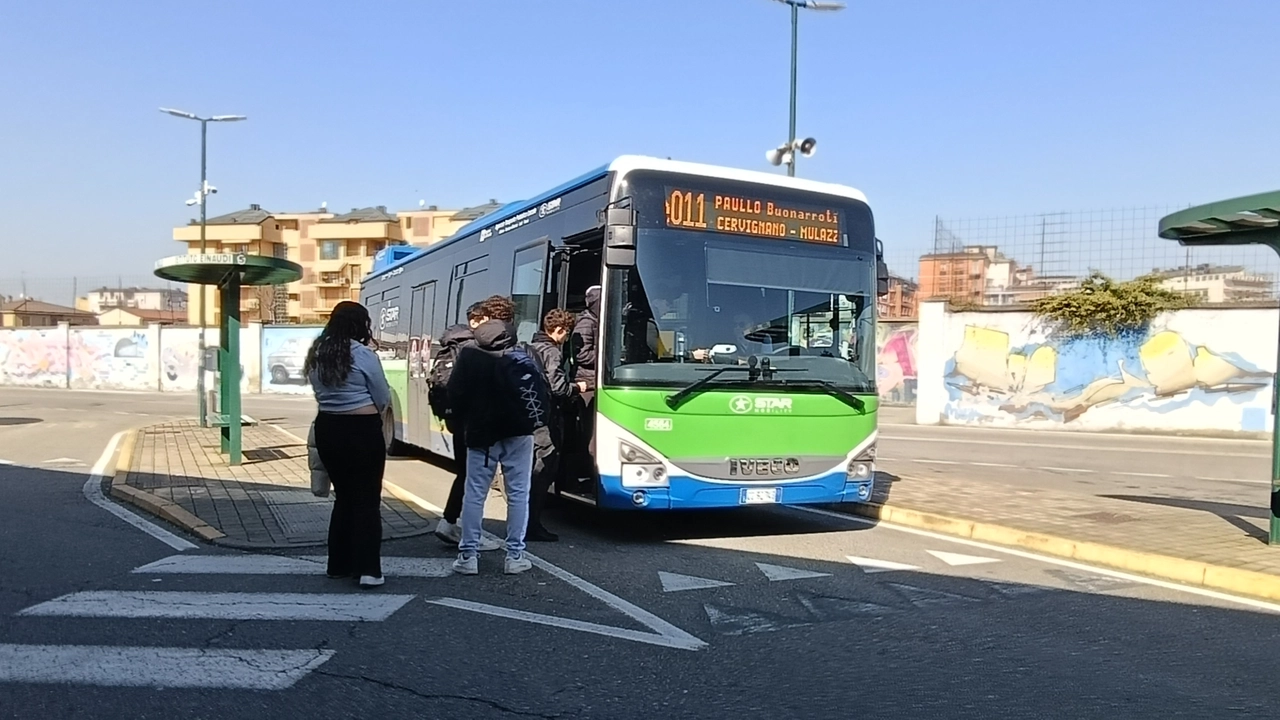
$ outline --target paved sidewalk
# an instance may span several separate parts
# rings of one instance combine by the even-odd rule
[[[1267,546],[1269,487],[1257,485],[1258,503],[1254,506],[1151,496],[1126,496],[1121,488],[1108,497],[1017,486],[983,479],[976,474],[972,479],[896,477],[885,471],[877,478],[876,506],[851,506],[854,512],[888,521],[1048,553],[1239,594],[1280,600],[1280,547]]]
[[[246,548],[274,548],[325,545],[332,498],[316,498],[311,492],[306,445],[284,431],[266,425],[246,426],[243,431],[244,461],[240,467],[230,467],[219,451],[219,430],[199,427],[195,421],[179,421],[138,429],[124,444],[112,486],[112,494],[158,515],[207,540],[224,545]],[[382,513],[385,540],[425,534],[434,527],[434,520],[415,505],[407,504],[384,490]]]

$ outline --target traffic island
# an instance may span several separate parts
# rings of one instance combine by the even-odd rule
[[[1267,545],[1268,533],[1265,511],[1252,514],[1230,513],[1218,505],[1168,498],[1115,498],[1001,483],[977,478],[881,476],[873,503],[837,505],[833,508],[874,520],[1058,557],[1236,595],[1280,601],[1280,557]]]
[[[111,486],[111,496],[134,505],[205,540],[220,545],[244,549],[270,549],[325,546],[333,496],[322,498],[312,495],[306,445],[291,434],[269,425],[253,425],[243,428],[243,463],[232,466],[221,452],[221,430],[202,427],[194,420],[158,424],[135,431],[124,440]],[[384,492],[382,506],[384,540],[424,535],[434,529],[434,518],[424,510],[393,495],[389,486]]]

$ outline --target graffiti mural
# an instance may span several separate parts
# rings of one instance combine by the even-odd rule
[[[41,387],[67,387],[67,336],[65,330],[58,327],[40,330],[7,330],[0,332],[0,384],[16,386]]]
[[[187,391],[194,392],[197,386],[197,374],[199,366],[199,328],[166,328],[161,332],[160,351],[161,390],[166,391]],[[245,343],[252,337],[246,328],[241,330],[242,392],[250,392],[250,374],[253,370],[256,348]],[[218,343],[218,330],[209,328],[206,341],[211,345]]]
[[[917,382],[916,365],[916,348],[917,326],[913,324],[880,323],[877,327],[877,385],[879,396],[884,403],[910,405],[915,403]]]
[[[1181,331],[1167,318],[1146,331],[1116,338],[1098,337],[1059,339],[1049,337],[1032,321],[1021,332],[970,323],[963,326],[963,340],[947,362],[944,380],[948,397],[942,414],[951,422],[1035,425],[1040,423],[1096,429],[1184,429],[1217,428],[1257,432],[1265,430],[1271,393],[1271,371],[1246,358],[1242,350],[1260,360],[1259,349],[1274,353],[1272,343],[1241,337],[1223,348],[1187,336],[1208,334],[1195,323],[1185,322]]]
[[[261,352],[262,362],[262,393],[311,394],[311,389],[303,373],[303,365],[308,349],[323,327],[285,327],[263,327]]]
[[[133,329],[72,329],[69,336],[67,353],[70,384],[73,388],[94,389],[156,390],[157,386],[149,355],[150,339],[147,330]]]

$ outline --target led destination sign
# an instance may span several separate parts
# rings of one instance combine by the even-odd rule
[[[676,228],[727,233],[763,238],[784,239],[834,245],[841,243],[840,213],[834,209],[783,203],[741,196],[668,187],[666,191],[665,206],[666,226]]]

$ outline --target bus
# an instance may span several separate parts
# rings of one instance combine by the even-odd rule
[[[556,495],[607,509],[664,510],[868,501],[873,491],[877,429],[875,300],[887,291],[887,271],[866,197],[854,188],[752,171],[637,156],[625,156],[526,201],[507,204],[428,248],[391,247],[381,252],[361,290],[395,397],[385,421],[389,442],[453,458],[454,440],[429,408],[427,376],[441,335],[448,326],[466,322],[466,307],[496,293],[515,300],[517,339],[528,342],[551,307],[583,312],[588,288],[600,288],[595,397],[576,403],[581,431],[567,433],[563,472],[552,488]]]

